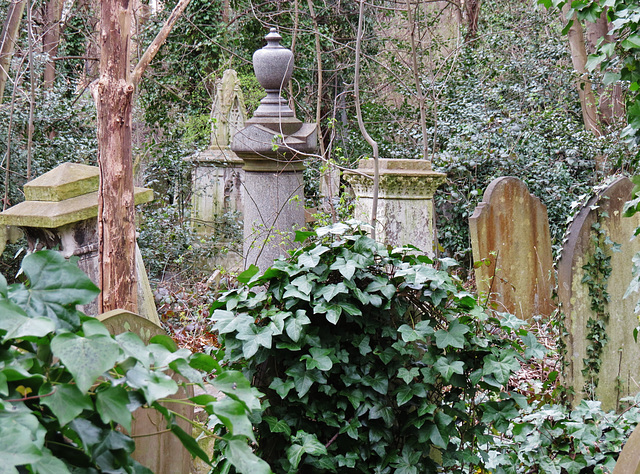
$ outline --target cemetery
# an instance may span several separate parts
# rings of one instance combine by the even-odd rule
[[[102,2],[98,16],[87,6],[49,0],[36,8],[17,0],[4,5],[0,60],[0,103],[0,125],[8,130],[0,170],[6,172],[0,236],[0,473],[343,473],[640,474],[640,209],[638,48],[640,22],[633,2],[496,1],[410,2],[213,2]]]

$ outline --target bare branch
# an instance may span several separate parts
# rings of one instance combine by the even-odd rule
[[[189,0],[180,0],[173,10],[163,26],[145,52],[133,71],[129,81],[135,88],[138,85],[144,72],[157,53],[169,34],[177,20],[182,14],[191,1]]]

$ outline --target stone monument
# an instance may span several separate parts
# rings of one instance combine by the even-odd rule
[[[432,170],[431,162],[427,160],[399,159],[379,159],[379,182],[376,239],[392,246],[414,245],[432,258],[435,254],[436,238],[435,217],[433,205],[433,196],[436,190],[446,179],[446,175]],[[344,173],[344,177],[352,186],[356,195],[355,219],[369,224],[371,218],[374,189],[373,183],[374,163],[372,159],[360,160],[357,170]]]
[[[229,146],[234,135],[245,126],[246,116],[244,99],[236,71],[229,69],[224,72],[222,78],[216,81],[216,90],[211,113],[212,125],[210,145],[208,149],[195,155],[191,159],[193,164],[192,179],[192,205],[191,214],[193,226],[201,236],[215,236],[218,249],[211,262],[211,266],[220,265],[228,269],[240,269],[242,258],[241,243],[228,238],[229,232],[224,227],[241,223],[243,218],[243,191],[244,172],[242,168],[243,161],[231,150]]]
[[[302,173],[306,154],[313,153],[317,147],[317,137],[316,124],[304,123],[297,119],[280,92],[290,80],[293,69],[293,53],[280,45],[281,37],[273,27],[266,37],[267,45],[254,53],[253,61],[256,77],[267,93],[252,118],[247,121],[245,128],[237,132],[232,141],[231,148],[243,161],[245,174],[244,189],[244,259],[245,267],[253,264],[264,270],[289,247],[295,229],[305,227],[303,180]]]
[[[525,183],[514,177],[502,177],[495,180],[487,187],[482,200],[478,205],[469,220],[470,234],[474,261],[477,265],[475,271],[478,292],[485,295],[497,310],[511,313],[526,321],[536,315],[550,316],[555,308],[552,298],[552,292],[555,285],[550,233],[546,207],[538,198],[530,194]]]
[[[25,201],[10,208],[0,214],[0,226],[5,225],[19,227],[25,233],[30,251],[47,248],[59,250],[66,258],[74,256],[79,257],[78,265],[96,284],[99,275],[97,221],[99,171],[97,167],[71,163],[65,163],[24,185]],[[158,326],[160,325],[152,293],[139,249],[136,248],[139,311],[142,316]],[[153,190],[145,188],[135,188],[135,205],[153,201]],[[78,308],[87,315],[97,316],[97,305],[95,302]]]
[[[616,180],[589,200],[580,210],[569,227],[558,265],[558,296],[565,318],[567,354],[566,384],[573,387],[575,391],[572,401],[576,405],[585,395],[585,363],[591,343],[589,336],[591,321],[604,325],[607,340],[599,358],[600,367],[597,375],[598,381],[595,393],[604,410],[619,409],[619,398],[635,394],[640,390],[640,345],[634,341],[633,332],[638,323],[634,310],[637,300],[637,293],[623,298],[632,278],[633,256],[640,251],[640,237],[632,238],[635,230],[640,224],[640,214],[629,218],[623,216],[624,203],[632,198],[633,183],[625,176]],[[604,252],[609,259],[610,274],[606,278],[598,277],[601,282],[598,286],[609,293],[609,302],[604,305],[608,317],[603,318],[594,311],[592,305],[592,296],[586,281],[595,277],[587,272],[586,268],[595,252]],[[596,232],[602,232],[611,242],[619,244],[619,251],[613,251],[612,244],[605,243],[598,251],[593,238]]]

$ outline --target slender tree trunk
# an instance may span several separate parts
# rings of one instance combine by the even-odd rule
[[[467,25],[467,33],[465,39],[468,41],[475,39],[477,35],[479,18],[481,7],[482,0],[465,0],[465,13]]]
[[[56,57],[60,38],[60,23],[64,0],[49,0],[46,7],[46,23],[43,38],[43,52],[49,56],[44,68],[44,87],[48,89],[53,87],[56,75],[54,58]]]
[[[8,76],[9,67],[13,54],[15,44],[18,38],[21,21],[24,11],[26,0],[18,0],[10,3],[7,15],[1,35],[0,41],[0,104],[2,101]]]
[[[625,109],[622,88],[618,82],[611,85],[603,87],[599,92],[598,110],[600,119],[603,123],[608,125],[625,119]],[[607,12],[606,8],[595,23],[586,22],[586,34],[589,47],[589,53],[593,53],[600,39],[607,43],[612,42],[612,37],[608,34],[610,29],[610,25],[607,19]]]
[[[597,103],[592,89],[592,85],[586,72],[587,53],[585,44],[583,27],[578,19],[574,17],[574,20],[568,32],[569,43],[573,67],[579,75],[578,84],[578,91],[581,103],[584,124],[586,129],[598,135],[602,134],[598,122]],[[563,9],[565,15],[570,7],[567,3]]]

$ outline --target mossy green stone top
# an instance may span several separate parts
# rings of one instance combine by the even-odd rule
[[[25,196],[27,200],[0,213],[0,224],[21,227],[56,228],[72,223],[96,217],[98,213],[98,168],[80,164],[66,163],[24,185]],[[153,193],[152,189],[136,187],[134,191],[135,205],[142,204],[153,200]]]
[[[63,163],[54,169],[32,180],[24,186],[25,201],[49,201],[56,202],[98,191],[99,183],[99,168],[97,167],[74,163]]]

